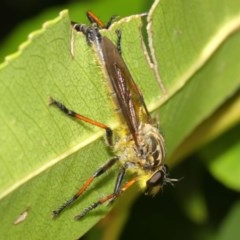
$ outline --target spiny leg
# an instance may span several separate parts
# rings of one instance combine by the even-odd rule
[[[84,116],[75,112],[74,111],[69,109],[64,105],[60,102],[50,97],[50,105],[54,105],[60,109],[61,111],[67,115],[72,117],[86,122],[104,129],[106,132],[106,136],[108,144],[111,146],[113,145],[113,133],[111,129],[106,125],[91,119]]]
[[[112,24],[118,16],[114,15],[112,16],[111,17],[105,26],[106,29],[108,29]]]
[[[128,164],[126,163],[123,165],[122,166],[120,170],[116,181],[114,190],[114,194],[118,194],[118,193],[120,190],[121,185],[125,174],[126,172],[126,168],[127,170]]]
[[[121,189],[120,188],[124,177],[126,172],[127,166],[128,168],[128,163],[126,163],[123,165],[122,166],[118,174],[117,179],[115,185],[113,194],[118,195],[118,193],[119,193]],[[114,202],[115,198],[114,198],[110,200],[109,199],[108,205],[112,204]]]
[[[66,208],[74,202],[77,198],[83,194],[83,193],[89,186],[95,178],[103,174],[104,173],[116,163],[119,159],[117,156],[111,159],[105,164],[96,171],[83,185],[74,196],[67,201],[58,208],[58,209],[53,211],[53,218],[55,218]]]
[[[136,182],[137,178],[138,177],[134,177],[134,178],[127,182],[117,193],[113,193],[104,197],[100,199],[96,202],[92,204],[84,210],[78,215],[76,215],[74,219],[76,220],[80,220],[82,218],[88,213],[100,205],[108,201],[112,201],[125,191]]]
[[[121,34],[121,30],[118,29],[115,31],[117,35],[117,42],[116,46],[118,51],[120,55],[122,55],[121,44],[121,39],[122,35]]]

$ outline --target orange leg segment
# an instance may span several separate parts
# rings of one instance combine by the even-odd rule
[[[82,195],[87,188],[88,188],[95,178],[103,174],[104,173],[118,161],[120,159],[117,157],[113,157],[115,158],[110,159],[107,163],[98,169],[83,185],[75,195],[63,204],[56,210],[53,211],[53,218],[56,218],[61,212],[75,201],[78,197]]]
[[[113,193],[104,197],[100,199],[96,202],[92,204],[81,212],[78,216],[77,214],[74,219],[77,220],[79,220],[83,218],[86,214],[94,209],[100,205],[108,201],[112,202],[112,201],[125,191],[136,182],[137,178],[138,177],[134,177],[134,178],[127,182],[121,189],[118,193]]]
[[[83,121],[88,123],[99,127],[105,130],[106,132],[106,136],[108,144],[111,146],[113,145],[112,134],[112,130],[108,126],[97,121],[93,120],[75,112],[74,111],[69,109],[64,105],[60,102],[50,97],[50,105],[54,105],[60,109],[61,111],[67,115],[72,117]]]
[[[91,11],[87,11],[86,15],[87,15],[88,18],[91,23],[96,23],[99,28],[104,29],[108,29],[116,18],[116,16],[112,16],[109,20],[106,25],[92,12]]]

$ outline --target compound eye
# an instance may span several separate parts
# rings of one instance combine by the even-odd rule
[[[150,188],[155,186],[160,185],[160,186],[164,184],[165,174],[166,173],[162,170],[160,170],[158,171],[152,175],[152,176],[147,182],[147,188]]]
[[[165,168],[154,173],[151,177],[146,183],[146,190],[145,194],[154,196],[161,188],[164,184],[166,176],[165,175]]]

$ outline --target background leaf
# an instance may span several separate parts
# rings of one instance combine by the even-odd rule
[[[221,230],[220,230],[218,235],[218,239],[222,240],[229,239],[237,238],[238,236],[238,226],[240,211],[240,206],[238,201],[232,208],[228,216],[227,216],[225,221],[223,222]]]
[[[238,125],[202,149],[201,153],[205,159],[208,166],[210,170],[216,178],[229,188],[233,188],[235,190],[240,191],[240,187],[239,172],[240,165],[238,159],[239,154],[240,150],[239,136],[240,126]]]

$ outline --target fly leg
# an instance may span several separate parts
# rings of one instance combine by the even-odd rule
[[[117,37],[117,41],[116,46],[118,51],[120,55],[122,55],[121,44],[121,36],[122,38],[121,30],[117,29],[116,32]]]
[[[74,111],[69,109],[64,105],[60,102],[50,97],[50,105],[54,105],[58,108],[64,113],[67,115],[80,120],[84,121],[88,123],[99,127],[105,130],[106,132],[106,138],[109,145],[112,146],[113,144],[113,133],[111,128],[106,125],[91,119],[84,116],[75,112]]]
[[[74,202],[75,202],[76,199],[83,194],[85,190],[86,190],[96,177],[98,177],[104,173],[114,165],[119,159],[117,156],[111,159],[105,164],[101,167],[88,179],[87,180],[83,185],[78,191],[78,192],[74,194],[72,198],[71,198],[63,204],[57,209],[53,211],[53,218],[55,218],[66,208]]]
[[[134,177],[134,178],[127,182],[118,192],[114,193],[111,194],[99,199],[98,201],[92,204],[81,212],[78,216],[77,214],[74,219],[76,220],[80,220],[81,219],[88,213],[100,205],[108,201],[112,201],[125,191],[136,182],[137,178],[138,177]]]
[[[107,23],[108,24],[104,24],[93,12],[89,11],[88,10],[86,14],[87,16],[87,17],[92,24],[97,24],[98,28],[104,29],[108,29],[112,24],[117,17],[118,16],[113,15],[109,20]]]

